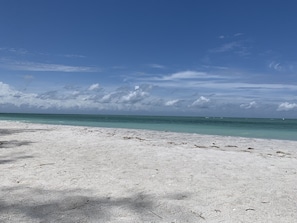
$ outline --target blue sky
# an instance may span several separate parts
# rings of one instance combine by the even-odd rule
[[[297,118],[297,2],[292,0],[281,1],[271,0],[230,0],[224,1],[216,0],[92,0],[28,0],[24,1],[2,0],[0,4],[0,112],[26,112],[122,114],[220,116],[268,117],[290,117]]]

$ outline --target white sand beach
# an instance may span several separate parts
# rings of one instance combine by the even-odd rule
[[[6,223],[11,222],[128,222],[229,222],[270,222],[297,222],[297,141],[289,141],[213,136],[137,130],[60,126],[0,121],[0,171],[1,175],[0,188],[0,222]]]

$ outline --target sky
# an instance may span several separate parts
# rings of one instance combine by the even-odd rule
[[[0,0],[0,112],[67,113],[165,115],[177,115],[231,117],[268,117],[297,118],[297,1],[291,0],[142,0]]]

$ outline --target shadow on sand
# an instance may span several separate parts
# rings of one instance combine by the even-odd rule
[[[5,141],[0,138],[0,151],[2,150],[3,151],[5,155],[1,154],[0,155],[0,164],[5,164],[15,162],[19,160],[24,159],[33,158],[33,156],[29,155],[24,155],[25,152],[17,152],[17,149],[23,146],[28,146],[35,142],[30,141],[20,140],[9,140]],[[3,136],[12,135],[21,133],[26,132],[47,131],[50,131],[46,129],[0,129],[0,137]],[[10,150],[14,151],[11,153],[6,153]]]
[[[17,187],[6,187],[1,189],[2,193],[6,195],[4,199],[0,199],[0,222],[12,222],[8,220],[15,222],[61,222],[65,223],[80,222],[151,222],[161,222],[169,218],[163,219],[160,213],[158,198],[141,193],[120,197],[90,197],[91,191],[83,190],[46,190],[38,188],[32,188],[24,186]],[[176,196],[181,196],[177,194]]]
[[[0,129],[0,136],[6,135],[10,135],[15,134],[26,132],[30,132],[45,131],[50,131],[47,129]]]
[[[23,146],[29,145],[34,142],[28,141],[23,141],[15,140],[11,140],[9,141],[0,141],[0,149],[5,148],[11,148]]]
[[[0,155],[0,165],[3,164],[5,164],[15,162],[19,160],[32,158],[35,156],[28,155],[24,155],[24,152],[17,152],[16,150],[12,150],[14,151],[10,153],[5,155]],[[18,147],[25,146],[32,144],[34,142],[26,141],[10,140],[12,141],[0,141],[0,151],[4,149],[5,149],[6,153],[9,150],[14,149]]]

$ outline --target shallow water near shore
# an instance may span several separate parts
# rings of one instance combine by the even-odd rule
[[[107,115],[76,115],[54,114],[0,114],[0,120],[5,120],[47,124],[80,126],[116,128],[140,129],[175,132],[193,133],[213,135],[232,136],[272,139],[291,140],[297,140],[297,119],[280,119],[246,118],[227,118],[205,117],[187,117],[165,116],[139,116]]]

